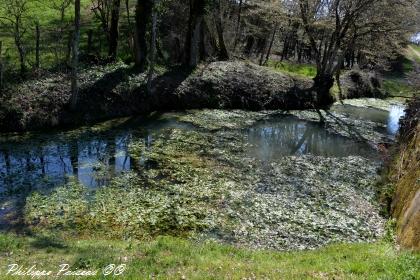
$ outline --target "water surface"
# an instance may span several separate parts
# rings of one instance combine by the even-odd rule
[[[147,159],[134,159],[129,148],[132,144],[140,143],[152,150],[155,138],[163,137],[174,129],[188,130],[197,129],[193,125],[177,121],[177,113],[155,120],[138,120],[129,122],[103,129],[82,128],[76,131],[37,134],[21,136],[0,135],[0,194],[9,195],[23,190],[28,191],[39,188],[46,188],[58,186],[66,182],[71,175],[85,186],[93,188],[105,185],[115,176],[130,170],[139,171],[143,168],[147,168]],[[376,156],[375,152],[369,145],[354,140],[330,133],[317,123],[305,121],[289,116],[277,116],[258,122],[249,128],[238,131],[239,136],[244,138],[246,153],[249,157],[268,162],[282,157],[291,155],[298,156],[308,154],[331,157],[340,157],[355,156],[372,157]],[[398,128],[398,121],[403,112],[403,108],[398,106],[392,107],[391,112],[343,105],[334,107],[334,111],[357,118],[366,119],[387,125],[388,134],[395,134]]]
[[[332,111],[338,113],[343,114],[347,116],[361,120],[368,120],[376,123],[386,125],[386,131],[388,135],[394,135],[398,132],[399,126],[399,119],[405,115],[405,107],[402,105],[391,105],[389,111],[383,110],[377,108],[365,107],[360,107],[344,104],[346,105],[337,105],[333,106]]]

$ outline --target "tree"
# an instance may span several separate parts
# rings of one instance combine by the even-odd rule
[[[206,1],[202,0],[189,0],[190,11],[189,16],[187,36],[185,46],[185,63],[190,66],[194,67],[198,64],[199,60],[199,50],[201,34],[201,29],[203,24],[206,7]]]
[[[56,63],[57,65],[64,56],[64,50],[66,45],[63,41],[65,32],[67,27],[69,23],[66,20],[66,13],[67,9],[71,6],[73,0],[51,0],[49,3],[50,8],[57,12],[59,15],[58,27],[56,27],[54,38],[55,42],[54,44],[55,46],[54,51]],[[68,63],[67,57],[65,63]]]
[[[2,4],[0,8],[2,12],[0,18],[1,23],[7,27],[5,28],[11,30],[15,45],[17,49],[19,56],[20,70],[21,76],[24,76],[27,70],[26,63],[26,51],[23,42],[23,38],[26,32],[25,21],[28,15],[28,6],[29,0],[2,0]]]
[[[72,45],[72,60],[71,67],[72,65],[71,74],[71,101],[70,99],[71,105],[71,110],[75,110],[77,106],[79,90],[78,77],[78,69],[79,51],[80,29],[80,0],[75,0],[74,29]]]
[[[153,75],[154,75],[155,58],[156,54],[156,50],[157,30],[157,19],[158,21],[157,8],[158,0],[153,0],[153,5],[154,5],[152,13],[152,32],[150,48],[150,61],[148,77],[147,82],[147,90],[149,94],[151,92]]]
[[[221,0],[213,0],[212,4],[213,6],[213,14],[217,33],[218,41],[218,56],[220,60],[228,60],[229,58],[229,54],[225,43],[223,25],[221,11]]]
[[[234,46],[234,50],[235,50],[239,41],[241,34],[241,16],[243,4],[244,1],[243,0],[239,0],[238,7],[236,23],[235,33]]]
[[[266,54],[266,49],[270,47],[271,41],[274,43],[276,34],[274,34],[274,39],[272,35],[275,27],[280,25],[283,20],[283,8],[280,0],[263,0],[259,1],[242,3],[242,18],[243,22],[242,27],[242,32],[245,37],[245,44],[242,51],[245,56],[249,57],[256,56],[258,57],[261,65]]]
[[[0,41],[0,98],[2,94],[3,82],[3,76],[4,68],[2,54],[3,43],[4,42]]]
[[[92,10],[97,18],[100,22],[103,30],[105,32],[108,45],[108,56],[111,60],[115,60],[117,55],[118,42],[119,32],[119,20],[120,12],[121,0],[92,0],[93,5]]]
[[[370,36],[374,36],[378,39],[383,39],[387,37],[390,30],[401,32],[404,30],[399,21],[395,21],[395,15],[404,16],[404,12],[400,9],[406,9],[410,1],[387,0],[299,0],[299,13],[314,56],[317,68],[317,74],[314,80],[314,89],[319,99],[319,103],[325,106],[329,106],[333,102],[333,98],[329,92],[334,83],[334,75],[339,71],[342,66],[342,62],[347,51],[355,45],[356,41],[360,42],[367,39]],[[391,12],[394,16],[388,19],[381,17],[385,11]],[[395,13],[395,9],[399,9],[399,13]],[[381,27],[390,25],[388,29]]]
[[[119,24],[120,2],[120,0],[113,0],[112,2],[111,21],[109,35],[109,47],[108,56],[112,59],[110,60],[115,60],[117,55],[118,41],[119,33],[118,28]]]
[[[136,24],[135,25],[135,34],[134,38],[135,46],[135,65],[140,71],[144,71],[146,64],[147,57],[148,51],[146,35],[147,30],[147,26],[150,21],[152,13],[153,4],[153,0],[137,0],[136,10],[135,15]]]
[[[39,21],[36,21],[35,26],[36,24],[36,34],[35,38],[36,42],[35,53],[36,51],[35,58],[35,68],[38,70],[40,67],[40,26]]]

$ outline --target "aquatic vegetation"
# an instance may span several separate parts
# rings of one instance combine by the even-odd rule
[[[186,114],[179,117],[179,121],[190,123],[198,127],[203,128],[208,130],[229,129],[238,129],[251,126],[256,122],[272,115],[278,114],[281,111],[257,111],[259,112],[252,111],[232,110],[228,111],[224,110],[211,110],[205,109],[203,110],[191,110]]]
[[[287,155],[266,160],[256,158],[250,151],[256,143],[250,142],[243,130],[254,126],[257,122],[279,116],[280,112],[255,112],[202,110],[176,115],[177,120],[194,126],[176,125],[162,128],[146,137],[133,138],[128,147],[128,152],[131,158],[132,171],[117,175],[106,186],[91,190],[72,182],[47,194],[34,192],[27,200],[25,215],[26,222],[35,232],[58,227],[75,234],[91,234],[130,239],[161,235],[188,236],[193,239],[211,239],[258,248],[274,248],[283,250],[313,248],[335,242],[375,241],[382,236],[384,221],[375,198],[375,182],[380,163],[377,159],[354,155],[345,156]],[[306,117],[317,117],[309,112]]]

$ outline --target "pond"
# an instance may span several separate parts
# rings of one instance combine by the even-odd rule
[[[68,198],[75,199],[74,194],[67,194],[78,181],[95,199],[85,200],[76,199],[80,209],[90,209],[81,216],[112,222],[101,226],[113,228],[105,231],[111,234],[115,227],[125,230],[114,232],[117,237],[161,233],[166,234],[169,227],[173,234],[197,231],[206,238],[213,238],[254,247],[281,249],[293,249],[314,248],[331,242],[373,240],[382,235],[384,222],[375,199],[375,179],[381,164],[381,155],[372,143],[334,133],[324,124],[311,120],[318,115],[309,111],[310,118],[303,117],[298,113],[202,110],[158,115],[145,119],[121,119],[73,130],[48,133],[9,134],[0,136],[0,227],[6,227],[7,220],[17,208],[24,207],[27,216],[18,219],[33,221],[55,221],[70,216],[60,214],[66,206]],[[362,123],[385,129],[383,137],[394,136],[398,127],[398,119],[403,113],[402,107],[392,107],[390,112],[369,108],[361,108],[345,105],[336,105],[331,112],[335,118],[356,121],[355,129]],[[128,216],[115,218],[115,213],[121,212]],[[33,194],[40,192],[42,199]],[[59,221],[60,228],[66,223]],[[60,207],[53,211],[48,208]],[[156,232],[161,226],[164,230]],[[148,205],[146,212],[143,205]]]
[[[350,105],[337,105],[332,108],[333,112],[341,113],[345,115],[364,120],[368,120],[382,124],[386,124],[386,130],[389,135],[394,135],[398,132],[399,126],[399,120],[404,114],[405,107],[402,105],[390,105],[389,111],[375,108],[363,107],[358,107]]]
[[[8,141],[6,137],[1,138],[0,145],[0,191],[15,190],[22,187],[31,189],[58,185],[63,184],[68,176],[75,176],[84,186],[93,187],[106,185],[112,177],[122,172],[144,168],[147,159],[133,160],[128,148],[132,142],[143,142],[152,149],[154,139],[170,128],[197,129],[193,125],[177,120],[177,114],[163,120],[136,120],[118,127],[111,127],[107,130],[96,133],[89,129],[63,133],[59,132],[55,134],[35,134],[31,137],[15,138]],[[302,155],[309,154],[332,157],[344,157],[352,155],[357,155],[368,157],[374,155],[370,146],[339,135],[330,133],[317,123],[301,120],[294,117],[273,115],[274,116],[255,123],[251,126],[241,130],[241,136],[246,139],[248,152],[251,156],[261,160],[269,161],[275,158],[291,155]],[[333,111],[358,118],[371,120],[380,123],[387,124],[387,132],[392,135],[397,132],[399,119],[403,113],[403,107],[393,106],[390,112],[369,108],[360,108],[348,105],[334,106]]]

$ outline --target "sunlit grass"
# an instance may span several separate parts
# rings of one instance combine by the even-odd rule
[[[313,251],[280,252],[260,250],[251,250],[210,242],[201,243],[170,237],[161,237],[148,241],[65,240],[52,237],[22,237],[1,234],[0,239],[0,252],[3,256],[0,261],[0,266],[4,268],[11,263],[17,263],[26,267],[35,264],[40,268],[56,271],[59,264],[66,263],[71,264],[72,268],[99,269],[111,263],[119,264],[126,263],[128,268],[120,279],[144,279],[152,277],[156,279],[418,279],[420,275],[420,255],[403,251],[398,252],[389,243],[359,244],[345,244],[333,245]],[[12,277],[6,278],[3,270],[2,279],[18,279]],[[85,279],[101,279],[99,276]]]
[[[420,54],[419,56],[420,50],[420,45],[412,44],[411,43],[410,47],[415,50],[415,51],[410,50],[410,48],[408,48],[408,55],[418,63],[420,63]],[[416,51],[417,51],[417,53],[415,52]]]
[[[268,60],[267,66],[273,68],[278,71],[285,72],[298,75],[312,78],[315,77],[317,71],[315,66],[314,65],[306,64],[297,64],[289,62],[285,62],[275,61],[270,60],[269,62]]]
[[[28,11],[23,18],[23,27],[26,31],[22,39],[23,45],[26,51],[26,65],[29,69],[33,67],[35,63],[35,23],[39,21],[41,38],[40,47],[40,56],[41,68],[48,69],[55,67],[57,63],[63,63],[65,59],[69,37],[71,34],[74,15],[74,7],[72,3],[66,10],[64,19],[65,23],[64,32],[59,33],[60,13],[52,8],[52,1],[48,0],[40,0],[38,1],[30,1],[28,7]],[[102,30],[91,9],[92,4],[92,0],[81,0],[81,13],[82,17],[81,24],[81,35],[80,48],[82,52],[86,50],[87,46],[87,38],[88,30],[94,30],[93,46],[94,52],[105,56],[107,53],[105,35]],[[19,59],[18,52],[13,38],[12,30],[8,25],[0,26],[1,41],[3,42],[3,48],[2,55],[7,71],[18,69]],[[119,57],[127,56],[126,44],[126,40],[120,39]],[[120,32],[127,28],[126,27],[125,13],[121,12]],[[58,42],[57,37],[60,33],[62,37],[62,41]],[[55,51],[59,51],[58,62],[55,56]],[[135,1],[129,0],[129,4],[132,8]],[[0,9],[0,17],[3,13]]]
[[[413,87],[409,85],[404,81],[399,79],[388,77],[389,78],[385,78],[383,82],[383,86],[384,90],[388,93],[390,97],[411,97],[415,93],[416,89]]]
[[[412,44],[411,47],[412,47],[416,50],[420,52],[420,45]]]

